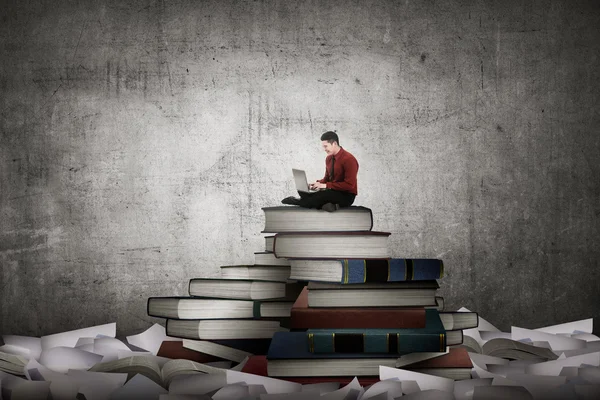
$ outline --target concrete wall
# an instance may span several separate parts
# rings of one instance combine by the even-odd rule
[[[1,3],[0,16],[0,248],[1,332],[36,336],[116,321],[119,334],[136,333],[161,320],[145,316],[148,296],[185,295],[189,278],[216,276],[221,265],[253,262],[253,253],[264,248],[262,207],[278,205],[281,198],[293,194],[290,167],[304,167],[311,179],[321,177],[324,169],[319,137],[326,130],[338,130],[341,144],[360,160],[358,204],[373,208],[376,230],[389,231],[392,254],[398,257],[440,257],[446,262],[447,276],[439,282],[449,310],[466,306],[506,331],[511,324],[530,328],[600,315],[599,228],[600,201],[599,88],[600,11],[595,2],[581,1],[228,1],[55,1]]]

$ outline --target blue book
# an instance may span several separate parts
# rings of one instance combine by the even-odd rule
[[[320,353],[311,353],[308,348],[307,332],[275,332],[272,338],[267,355],[267,359],[271,360],[284,359],[333,359],[356,358],[398,358],[398,354],[384,353],[345,353],[347,354],[335,353],[326,354]]]
[[[433,280],[442,278],[444,270],[443,261],[439,259],[418,259],[385,258],[381,259],[342,259],[322,260],[290,259],[291,270],[290,279],[314,281],[336,282],[343,284],[368,283],[380,283],[402,281]]]
[[[345,328],[323,329],[308,329],[306,333],[309,352],[329,354],[338,353],[388,353],[397,355],[418,352],[440,352],[446,350],[446,332],[437,310],[433,309],[426,309],[426,326],[422,328],[398,328],[394,329],[384,328]]]

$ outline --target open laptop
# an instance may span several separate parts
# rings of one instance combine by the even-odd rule
[[[315,192],[319,190],[313,190],[309,189],[308,183],[305,171],[304,170],[292,169],[293,174],[296,187],[297,191],[300,192],[314,193]]]

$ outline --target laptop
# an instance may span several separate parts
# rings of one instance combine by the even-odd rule
[[[304,170],[292,169],[293,174],[296,187],[297,191],[300,192],[313,193],[320,190],[313,190],[309,189],[308,183],[305,171]]]

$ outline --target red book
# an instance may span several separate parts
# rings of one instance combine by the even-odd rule
[[[157,356],[173,359],[184,359],[194,361],[200,363],[205,363],[219,361],[223,361],[223,359],[218,357],[193,350],[183,347],[183,341],[163,341],[158,351]]]
[[[426,324],[425,308],[375,307],[337,308],[308,308],[308,290],[305,286],[291,309],[291,318],[290,329],[331,328],[424,328]]]

